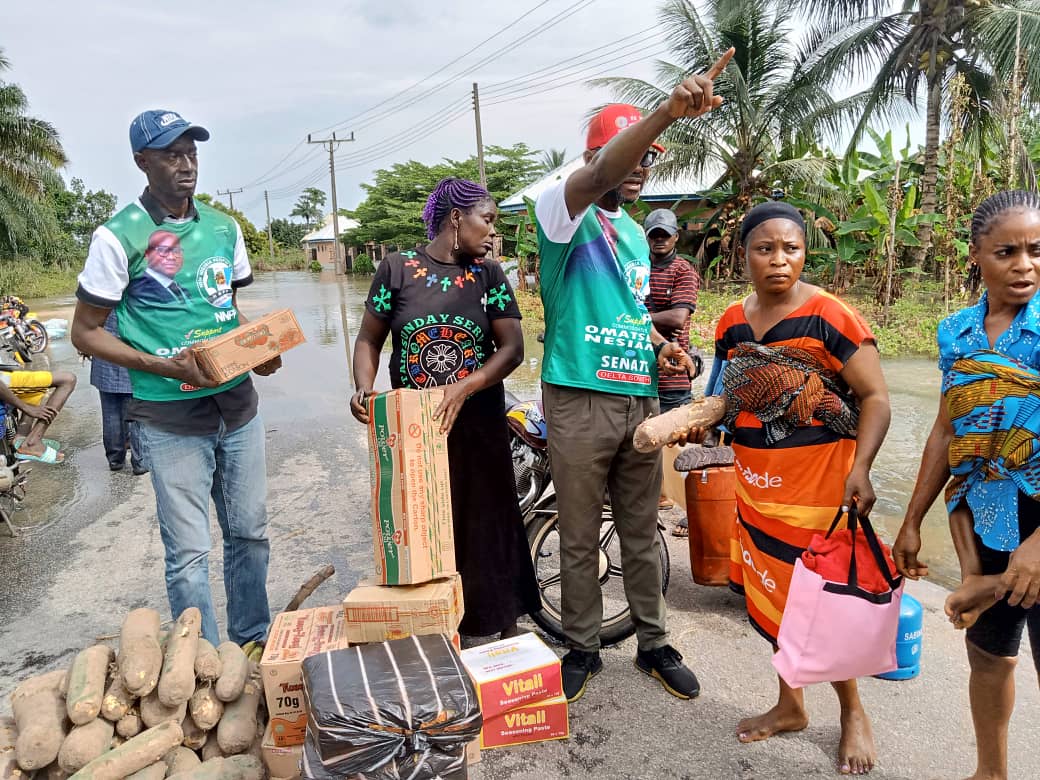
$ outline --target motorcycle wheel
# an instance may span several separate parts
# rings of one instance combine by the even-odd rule
[[[37,320],[30,320],[25,323],[26,331],[26,342],[29,349],[32,353],[37,354],[44,352],[47,348],[49,343],[49,335],[42,323]]]
[[[537,625],[561,643],[565,639],[562,624],[560,590],[560,545],[556,504],[553,500],[547,506],[536,511],[527,524],[527,536],[541,596],[542,610],[530,615]],[[603,597],[603,617],[600,633],[600,641],[603,646],[616,644],[636,633],[624,589],[623,574],[620,561],[620,543],[609,506],[604,506],[601,521],[599,567],[599,579]],[[666,592],[670,575],[670,560],[663,533],[659,527],[657,531],[662,574],[662,593]]]
[[[13,331],[7,341],[11,347],[18,355],[25,364],[32,363],[32,353],[29,348],[29,346],[24,337],[18,332]]]

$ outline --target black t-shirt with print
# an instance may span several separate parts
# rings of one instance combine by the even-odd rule
[[[429,256],[422,248],[388,255],[378,266],[366,303],[367,312],[389,323],[393,341],[390,374],[392,387],[424,388],[457,382],[485,364],[495,350],[491,327],[491,320],[521,317],[513,291],[499,262],[480,259],[467,266],[442,263]]]

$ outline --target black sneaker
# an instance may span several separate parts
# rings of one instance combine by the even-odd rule
[[[667,645],[648,651],[638,650],[635,662],[636,668],[659,681],[670,694],[682,699],[689,699],[697,697],[700,691],[699,683],[694,673],[681,663],[682,657],[672,646]]]
[[[588,680],[600,672],[603,667],[599,653],[586,652],[576,649],[572,649],[563,657],[561,667],[563,691],[569,703],[576,701],[584,695]]]

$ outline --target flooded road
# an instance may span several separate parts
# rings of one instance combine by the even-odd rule
[[[245,314],[253,316],[281,307],[293,308],[309,341],[286,356],[285,368],[272,378],[256,380],[268,436],[269,473],[272,477],[272,505],[292,504],[298,520],[306,524],[307,511],[326,511],[328,495],[308,494],[302,505],[273,495],[279,481],[294,482],[293,475],[310,463],[327,463],[347,450],[350,466],[336,487],[358,497],[353,528],[367,531],[367,455],[360,427],[351,419],[347,406],[353,385],[349,371],[351,346],[362,316],[368,278],[336,278],[329,272],[319,278],[303,271],[259,274],[256,283],[242,292],[241,301]],[[100,441],[100,416],[97,393],[89,383],[89,365],[79,361],[68,339],[53,341],[47,357],[53,367],[75,371],[80,383],[49,434],[65,445],[69,460],[61,467],[34,466],[29,482],[28,499],[11,514],[22,535],[12,540],[0,529],[0,551],[6,583],[0,590],[0,617],[28,599],[37,572],[63,566],[73,538],[110,510],[130,501],[133,493],[150,492],[147,478],[135,480],[128,472],[109,474]],[[873,470],[879,500],[874,515],[890,540],[898,526],[915,477],[920,452],[935,416],[940,376],[931,359],[884,360],[884,369],[892,395],[893,424]],[[942,508],[937,503],[925,524],[925,558],[931,565],[936,580],[946,585],[954,582],[957,570]],[[543,345],[528,331],[526,361],[508,380],[509,389],[521,399],[537,394]],[[41,321],[53,317],[71,319],[74,300],[70,297],[31,302]],[[377,386],[389,387],[385,356]],[[367,556],[367,539],[357,539],[358,555]],[[358,573],[348,566],[343,575],[353,579]],[[342,567],[347,553],[338,553]]]

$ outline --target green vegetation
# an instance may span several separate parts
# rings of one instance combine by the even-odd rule
[[[801,23],[791,2],[754,0],[724,0],[696,5],[686,0],[666,0],[658,16],[667,35],[673,61],[658,64],[658,85],[638,79],[614,77],[595,80],[593,85],[609,87],[618,99],[649,109],[660,104],[686,74],[704,72],[728,46],[737,50],[725,73],[715,83],[715,93],[723,96],[725,102],[706,119],[675,122],[661,137],[668,152],[656,170],[665,178],[692,173],[707,184],[704,230],[731,231],[754,199],[781,187],[819,196],[819,185],[833,161],[816,143],[822,134],[835,135],[854,118],[859,105],[853,100],[836,101],[828,94],[826,74],[820,74],[813,48],[793,46],[795,25]],[[727,277],[738,271],[738,262],[732,244],[725,260]]]
[[[298,224],[282,218],[271,220],[271,229],[273,240],[277,246],[289,249],[294,249],[299,248],[303,236],[310,232],[310,228],[305,224]]]
[[[269,247],[266,234],[255,227],[242,212],[225,205],[207,193],[200,193],[195,196],[197,200],[205,203],[217,210],[234,218],[239,224],[247,251],[251,257],[269,253]]]
[[[8,257],[27,251],[33,235],[53,238],[56,231],[54,213],[48,206],[47,194],[61,184],[56,171],[68,161],[55,128],[43,120],[27,115],[28,101],[24,93],[18,86],[0,81],[0,257]],[[0,74],[9,69],[9,62],[0,49]]]
[[[320,189],[313,187],[309,187],[302,193],[290,214],[291,217],[300,217],[308,228],[315,228],[321,224],[325,216],[324,207],[326,203],[326,194]]]
[[[879,348],[884,357],[925,356],[937,356],[935,336],[939,321],[945,316],[941,304],[942,290],[917,290],[917,295],[900,299],[891,307],[887,324],[883,324],[883,311],[873,299],[869,291],[855,291],[844,298],[861,313],[870,325],[878,340]],[[730,284],[721,290],[702,290],[699,295],[697,311],[691,319],[691,344],[710,356],[713,352],[715,326],[728,306],[751,293],[750,285]],[[524,329],[530,333],[544,331],[544,311],[538,293],[517,291],[516,298],[523,317]]]
[[[698,209],[688,216],[699,225],[698,243],[708,278],[736,279],[742,274],[733,236],[746,209],[761,199],[781,196],[815,218],[809,234],[811,269],[825,275],[829,286],[838,291],[866,285],[886,310],[906,292],[928,282],[941,283],[944,311],[965,274],[967,218],[982,199],[998,189],[1035,186],[1040,152],[1040,59],[1027,55],[1040,47],[1040,4],[1034,0],[906,0],[898,4],[869,0],[715,0],[709,3],[665,0],[659,16],[671,49],[671,61],[658,64],[656,83],[614,77],[593,82],[610,87],[617,98],[653,109],[685,73],[702,72],[730,45],[737,52],[714,86],[726,102],[706,120],[677,121],[663,136],[669,151],[655,170],[668,177],[694,173],[706,183]],[[916,115],[925,118],[925,144],[894,149],[892,132],[874,133],[870,123],[887,124]],[[876,154],[859,147],[868,137],[878,149]],[[835,142],[848,143],[843,154],[826,147]],[[861,90],[837,100],[851,88]]]
[[[544,329],[544,311],[540,296],[537,292],[527,292],[515,291],[517,303],[522,315],[525,329],[533,331],[540,331]]]
[[[370,257],[366,253],[361,253],[356,258],[353,264],[352,272],[356,274],[371,274],[375,272],[375,267]]]
[[[274,271],[307,270],[310,264],[306,254],[301,248],[287,249],[276,246],[274,258],[269,257],[268,250],[265,245],[264,251],[250,255],[250,261],[256,271]]]
[[[479,181],[478,163],[475,156],[463,161],[447,159],[433,166],[413,160],[376,171],[373,183],[361,183],[367,198],[347,215],[360,222],[360,227],[343,233],[344,244],[358,246],[370,241],[404,247],[409,247],[427,240],[421,215],[429,194],[441,179],[452,176]],[[496,200],[502,200],[530,182],[539,175],[539,164],[533,151],[521,143],[511,147],[487,146],[485,150],[485,167],[488,189]]]
[[[546,175],[563,166],[567,161],[566,149],[558,149],[553,148],[542,151],[538,159],[538,171],[539,175]]]
[[[78,268],[63,268],[45,265],[38,260],[27,258],[21,258],[14,260],[0,260],[0,293],[9,294],[16,294],[25,299],[63,295],[71,295],[76,288]]]

